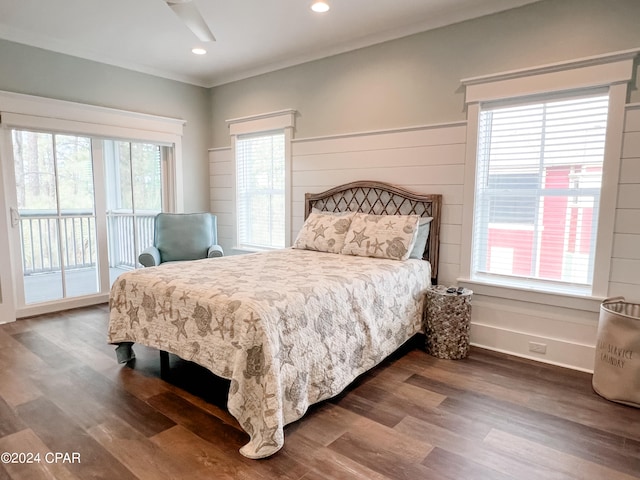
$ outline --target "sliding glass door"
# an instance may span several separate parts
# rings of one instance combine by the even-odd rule
[[[168,148],[156,144],[92,138],[84,136],[13,129],[11,133],[15,187],[15,206],[11,213],[15,219],[13,241],[20,253],[20,266],[15,270],[18,307],[65,302],[106,294],[110,286],[121,272],[140,267],[137,261],[139,252],[153,242],[153,217],[163,209],[163,154]]]
[[[22,264],[24,299],[25,304],[53,301],[65,298],[94,294],[99,291],[98,272],[96,267],[97,253],[93,171],[90,138],[85,137],[47,133],[13,130],[12,136],[17,202],[20,224],[20,244]]]
[[[0,323],[12,321],[15,317],[15,300],[13,280],[9,266],[11,261],[10,248],[10,244],[8,235],[0,233]],[[17,224],[18,219],[12,217],[12,212],[9,208],[8,200],[5,195],[0,195],[0,232],[9,232],[13,221]],[[12,188],[13,182],[9,179],[8,168],[4,168],[3,161],[0,162],[0,191],[6,191]],[[8,155],[9,132],[0,129],[0,160]]]
[[[111,284],[123,271],[139,267],[138,256],[142,250],[153,243],[154,228],[153,223],[155,215],[162,210],[162,149],[159,145],[116,141],[104,141],[104,146],[106,197],[106,212],[108,239],[108,252]]]

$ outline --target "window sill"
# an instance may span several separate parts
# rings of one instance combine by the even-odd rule
[[[605,298],[588,295],[584,295],[561,292],[556,292],[542,291],[527,287],[518,287],[510,285],[504,285],[469,279],[459,278],[457,280],[459,285],[473,290],[475,294],[491,297],[495,297],[549,306],[554,306],[591,312],[599,312],[600,305]]]
[[[242,254],[262,252],[277,250],[281,250],[282,248],[275,247],[271,248],[267,247],[258,247],[240,246],[236,246],[231,249],[236,254]]]

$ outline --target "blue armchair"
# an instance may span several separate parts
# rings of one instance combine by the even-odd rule
[[[217,217],[209,213],[176,214],[168,213],[159,213],[154,220],[154,244],[143,251],[139,256],[139,262],[146,267],[156,266],[166,262],[180,261],[219,257],[223,256],[223,249],[217,243]]]

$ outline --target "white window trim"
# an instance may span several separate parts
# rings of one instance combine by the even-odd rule
[[[174,147],[174,153],[170,160],[170,178],[171,188],[167,190],[169,211],[184,211],[183,169],[182,162],[182,138],[185,120],[146,114],[60,100],[10,92],[0,91],[0,111],[2,127],[34,129],[59,133],[67,133],[132,141],[148,142]]]
[[[461,80],[466,89],[467,117],[467,130],[463,201],[463,212],[460,277],[458,281],[473,288],[477,293],[492,296],[504,296],[525,301],[596,311],[601,300],[607,296],[614,235],[614,226],[621,153],[627,85],[632,78],[634,59],[640,52],[640,48],[614,53],[519,70]],[[472,233],[473,226],[479,114],[482,103],[541,94],[583,89],[595,87],[608,87],[610,97],[598,223],[597,246],[594,262],[594,277],[591,295],[583,296],[560,295],[542,291],[538,292],[471,280]]]
[[[292,108],[278,111],[226,120],[231,136],[231,150],[233,161],[233,198],[237,199],[236,157],[236,142],[239,135],[250,134],[280,130],[284,131],[285,139],[285,245],[289,246],[291,242],[291,183],[292,143],[296,112]],[[237,217],[237,200],[233,202],[234,239],[234,252],[241,253],[257,251],[238,246]]]

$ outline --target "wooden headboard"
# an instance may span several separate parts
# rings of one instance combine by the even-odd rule
[[[442,199],[442,194],[419,194],[394,185],[383,182],[371,181],[358,181],[339,186],[320,193],[305,193],[305,220],[313,209],[332,212],[344,212],[349,211],[380,215],[416,214],[422,217],[433,217],[430,228],[429,238],[422,258],[431,262],[432,274],[432,281],[436,282],[438,271],[439,239]]]

